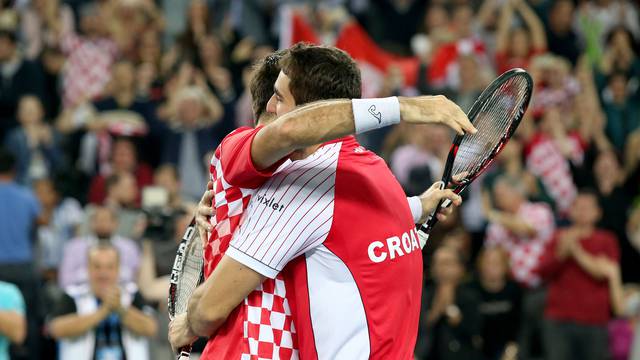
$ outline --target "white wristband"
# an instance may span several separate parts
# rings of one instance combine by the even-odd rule
[[[422,216],[422,210],[423,212],[422,203],[417,195],[412,197],[407,197],[408,204],[410,208],[414,221],[414,223],[418,223]]]
[[[400,122],[400,104],[397,97],[387,97],[388,98],[353,99],[352,104],[356,134],[357,134],[395,124]]]

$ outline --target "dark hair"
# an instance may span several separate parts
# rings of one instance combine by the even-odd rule
[[[597,191],[593,188],[589,187],[582,187],[578,189],[577,194],[580,195],[585,195],[592,196],[596,198],[596,200],[599,199],[599,195]]]
[[[347,53],[334,47],[310,45],[303,43],[298,43],[289,49],[288,53],[280,61],[281,69],[290,79],[289,88],[295,100],[297,106],[319,100],[344,98],[349,99],[361,97],[361,75],[356,63]]]
[[[612,28],[605,36],[605,43],[608,47],[613,41],[613,39],[616,33],[620,31],[625,33],[628,37],[630,41],[630,45],[633,52],[636,54],[638,53],[638,47],[635,38],[633,34],[625,25],[619,25]]]
[[[254,120],[257,122],[260,117],[266,110],[267,103],[273,94],[273,88],[280,71],[280,60],[288,50],[279,50],[269,55],[255,63],[252,76],[249,85],[252,101],[252,109],[254,116]]]
[[[461,266],[466,269],[466,262],[465,258],[461,252],[460,250],[453,246],[449,245],[441,245],[436,248],[433,254],[434,257],[436,253],[440,251],[450,251],[453,253],[456,260],[459,264]]]
[[[507,270],[510,270],[509,254],[504,247],[499,245],[495,246],[490,246],[484,245],[480,250],[477,256],[475,263],[476,269],[480,270],[480,267],[486,256],[490,251],[498,251],[505,266]],[[506,277],[509,276],[507,271]]]
[[[133,155],[137,164],[140,161],[139,156],[140,151],[139,151],[137,139],[131,136],[119,135],[113,136],[110,158],[112,161],[113,153],[117,143],[123,143],[130,144],[133,150]]]
[[[1,28],[0,31],[0,38],[7,38],[14,44],[16,43],[17,39],[15,31],[12,30],[7,28]]]
[[[607,83],[610,83],[613,79],[622,77],[626,84],[628,82],[629,78],[628,74],[626,72],[619,70],[614,70],[608,75],[607,79]]]
[[[0,174],[7,174],[12,172],[15,170],[16,160],[14,154],[4,148],[0,147]]]

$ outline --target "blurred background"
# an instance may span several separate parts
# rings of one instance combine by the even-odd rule
[[[483,88],[497,75],[515,66],[529,70],[536,84],[532,103],[516,134],[489,171],[464,194],[464,205],[446,222],[438,225],[424,251],[425,288],[416,359],[640,359],[640,23],[637,0],[328,0],[324,1],[244,0],[0,0],[0,310],[0,359],[73,359],[172,359],[166,338],[168,277],[178,241],[206,185],[210,155],[223,137],[236,127],[253,124],[247,84],[252,63],[266,54],[301,41],[334,45],[350,53],[361,66],[364,97],[444,93],[467,111]],[[360,136],[363,145],[383,156],[409,196],[419,194],[440,177],[452,134],[444,127],[397,125]]]

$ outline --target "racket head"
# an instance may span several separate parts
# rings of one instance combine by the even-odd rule
[[[524,116],[530,102],[533,90],[533,81],[530,75],[523,69],[515,68],[504,73],[493,81],[480,95],[474,103],[468,113],[469,120],[479,130],[474,134],[457,135],[454,140],[449,153],[442,180],[457,193],[462,192],[467,185],[475,179],[486,169],[502,150],[514,133]]]
[[[200,239],[196,223],[194,218],[187,227],[183,236],[178,246],[170,278],[170,286],[168,298],[168,309],[169,317],[172,321],[177,315],[184,314],[187,310],[189,299],[195,288],[204,281],[204,274],[203,267],[204,263],[203,252],[203,245]]]
[[[479,130],[474,134],[457,135],[454,140],[449,152],[443,173],[442,181],[456,193],[460,193],[487,168],[502,150],[516,130],[522,119],[529,105],[533,91],[533,81],[531,77],[524,69],[514,68],[504,73],[494,80],[480,95],[474,103],[468,113],[469,121]],[[426,222],[420,226],[419,232],[421,247],[427,242],[430,231],[437,221],[436,213],[438,208],[443,205],[442,201]]]

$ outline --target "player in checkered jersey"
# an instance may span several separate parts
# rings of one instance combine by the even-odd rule
[[[229,239],[242,218],[242,213],[255,189],[273,175],[279,166],[284,166],[282,159],[295,150],[353,132],[359,125],[349,100],[337,100],[315,104],[293,112],[264,127],[264,116],[259,117],[259,126],[255,129],[240,129],[228,136],[217,150],[212,163],[212,171],[215,214],[211,231],[212,235],[205,251],[207,262],[207,276],[214,269],[227,249]],[[241,294],[244,299],[224,296],[222,300],[209,298],[212,289],[236,285],[225,281],[234,277],[223,276],[229,270],[236,271],[237,267],[222,269],[218,266],[203,287],[194,293],[190,312],[192,316],[207,323],[206,327],[189,329],[183,316],[172,323],[170,337],[174,346],[190,340],[195,329],[199,334],[210,335],[217,330],[204,353],[203,358],[295,358],[295,329],[291,325],[291,313],[287,302],[284,282],[278,276],[256,283],[249,292],[244,292],[242,288],[234,289],[237,296]],[[376,121],[377,125],[366,124],[362,131],[397,122],[400,118],[413,123],[443,122],[460,131],[473,129],[463,113],[452,103],[441,97],[425,97],[414,99],[372,99],[366,108]],[[330,84],[322,92],[322,96],[339,98],[353,97],[354,93],[347,93],[348,86],[342,86]],[[259,199],[263,204],[275,211],[282,211],[285,206],[268,199]],[[350,78],[337,72],[336,80],[357,82],[359,93],[359,76]],[[220,310],[228,320],[223,324],[221,317],[209,318]],[[448,118],[439,111],[429,110],[436,105],[442,105]],[[344,53],[334,49],[322,48],[327,51],[338,54],[349,59]],[[422,207],[419,200],[413,199],[417,204],[419,217]],[[397,119],[389,118],[394,116],[393,105],[395,100]],[[235,345],[231,346],[228,340],[234,338]],[[255,94],[255,80],[250,89]],[[218,295],[229,291],[213,291]],[[317,124],[326,125],[319,128],[313,128]],[[204,301],[198,301],[202,295]]]

